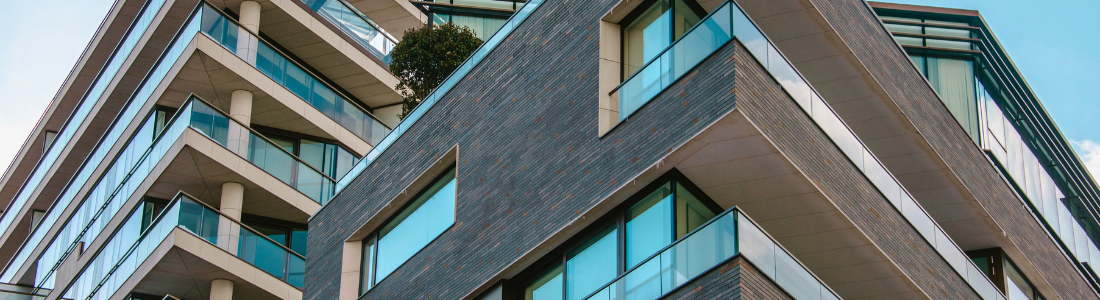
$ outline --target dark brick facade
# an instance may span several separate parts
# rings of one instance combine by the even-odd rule
[[[714,269],[667,295],[662,300],[716,299],[741,299],[784,300],[793,299],[784,291],[752,265],[738,255],[721,266]]]
[[[841,200],[835,205],[904,271],[927,295],[935,299],[976,299],[976,295],[852,164],[833,144],[818,142],[829,140],[736,42],[726,46],[700,65],[696,72],[670,88],[601,139],[597,134],[598,19],[614,4],[610,0],[564,0],[546,2],[501,45],[356,180],[311,220],[304,299],[334,299],[339,294],[342,242],[455,145],[459,146],[457,161],[458,195],[456,225],[370,291],[366,299],[456,299],[467,294],[547,237],[699,131],[734,108],[734,97],[738,97],[737,107],[757,125],[795,165],[820,186],[829,198]]]
[[[1070,262],[1066,260],[1060,249],[1051,239],[1039,223],[1031,216],[1032,212],[1024,206],[1011,189],[1001,178],[999,172],[990,165],[984,153],[978,149],[939,99],[920,73],[914,69],[906,54],[898,48],[892,37],[880,24],[870,7],[861,1],[839,0],[810,0],[847,44],[882,86],[884,90],[933,149],[995,220],[1010,240],[1021,249],[1028,263],[1034,266],[1064,299],[1097,299],[1096,295]],[[1024,263],[1021,258],[1013,258],[1018,263]]]
[[[597,136],[598,20],[616,1],[558,0],[545,2],[520,27],[370,167],[311,221],[304,299],[332,299],[338,296],[343,241],[445,152],[457,144],[458,205],[455,227],[420,252],[366,295],[371,299],[454,299],[464,296],[546,237],[656,161],[732,108],[733,67],[726,59],[734,52],[730,47],[703,65],[716,72],[672,88],[603,138]],[[707,67],[727,63],[729,67]]]
[[[830,198],[841,201],[833,203],[881,249],[932,299],[977,299],[977,295],[888,201],[866,178],[833,143],[815,142],[829,140],[804,114],[785,93],[779,92],[780,86],[760,68],[754,59],[738,60],[737,70],[738,108],[762,130],[791,161],[798,168],[812,181],[816,182]],[[842,295],[852,292],[836,287],[832,288]]]

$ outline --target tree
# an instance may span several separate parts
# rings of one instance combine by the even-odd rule
[[[396,45],[391,53],[390,72],[400,81],[395,88],[400,92],[403,98],[402,112],[398,117],[403,119],[470,55],[474,52],[482,42],[470,28],[465,26],[459,27],[451,23],[440,25],[430,25],[407,30],[401,42]]]

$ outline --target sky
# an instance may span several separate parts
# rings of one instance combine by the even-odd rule
[[[1100,46],[1100,34],[1096,30],[1100,25],[1100,0],[1069,0],[1047,1],[1025,0],[880,0],[887,2],[965,9],[978,10],[1012,60],[1062,132],[1076,149],[1078,155],[1088,167],[1095,178],[1100,180],[1100,111],[1100,97],[1092,96],[1100,82],[1100,57],[1096,53]]]
[[[0,121],[0,168],[7,168],[44,112],[112,5],[113,0],[52,0],[48,4],[38,1],[5,1],[4,9],[0,10],[0,28],[6,28],[0,32],[0,77]]]
[[[1100,0],[1080,0],[1038,1],[1032,0],[888,0],[900,3],[979,10],[998,39],[1062,131],[1094,174],[1100,175],[1100,127],[1094,124],[1100,117],[1100,102],[1091,95],[1100,79],[1100,55],[1095,54],[1100,47],[1100,36],[1095,32],[1100,25]],[[55,0],[44,6],[37,1],[8,1],[0,12],[0,27],[9,29],[0,32],[0,71],[0,121],[0,167],[6,168],[50,102],[112,4],[114,0]]]

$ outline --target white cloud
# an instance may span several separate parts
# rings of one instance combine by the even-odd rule
[[[1087,139],[1082,141],[1076,141],[1070,140],[1071,144],[1075,147],[1078,155],[1084,162],[1090,173],[1097,179],[1095,176],[1100,175],[1100,143]]]

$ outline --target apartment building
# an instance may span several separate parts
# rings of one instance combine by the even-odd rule
[[[1,291],[13,299],[734,299],[1099,299],[1098,188],[978,12],[851,0],[435,0],[118,0],[0,182],[0,201],[8,201],[0,222]],[[471,27],[485,42],[411,113],[399,120],[401,97],[388,70],[389,54],[407,29],[449,22]]]

